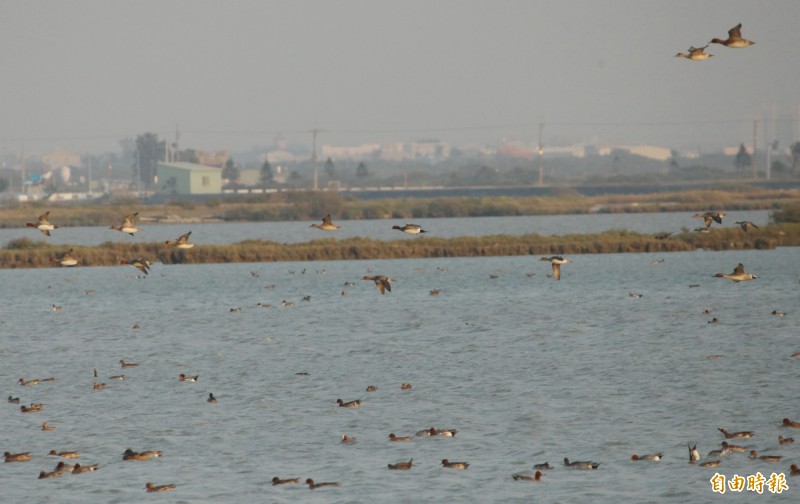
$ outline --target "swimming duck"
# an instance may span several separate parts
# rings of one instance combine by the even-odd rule
[[[402,389],[400,390],[410,390],[412,389],[412,385],[409,383],[402,383],[400,388]]]
[[[175,484],[155,485],[152,483],[148,482],[145,487],[147,492],[164,492],[173,490],[176,488]]]
[[[744,271],[744,267],[742,263],[739,263],[731,274],[718,273],[713,276],[720,278],[724,278],[729,279],[736,283],[744,281],[748,281],[759,278],[755,275],[751,274]]]
[[[749,221],[739,221],[735,223],[739,225],[740,225],[741,229],[746,232],[753,228],[758,229],[759,227],[755,224]]]
[[[711,57],[713,57],[713,55],[704,52],[708,45],[698,48],[693,47],[693,46],[688,49],[688,55],[680,52],[674,56],[687,59],[694,61],[699,61],[706,60]]]
[[[385,294],[387,290],[391,292],[391,285],[390,285],[393,280],[392,278],[381,275],[375,276],[363,276],[361,280],[370,280],[374,282],[381,294]]]
[[[64,451],[58,452],[55,450],[50,450],[49,455],[53,456],[57,456],[68,459],[72,459],[79,458],[80,454],[76,451]]]
[[[276,476],[272,478],[272,485],[274,486],[286,484],[295,484],[299,483],[299,478],[292,478],[282,479],[277,476]]]
[[[707,461],[700,464],[698,465],[701,467],[719,467],[720,463],[721,463],[720,460],[710,460],[712,461]]]
[[[451,462],[447,459],[443,459],[441,462],[444,468],[459,469],[464,470],[468,468],[470,464],[467,462]]]
[[[121,366],[121,368],[131,368],[136,367],[139,365],[136,363],[126,363],[122,358],[119,362]]]
[[[315,483],[313,479],[309,478],[306,481],[310,489],[314,489],[327,486],[340,486],[340,483],[336,482],[325,482]]]
[[[60,227],[52,224],[48,221],[49,211],[39,216],[37,223],[26,223],[26,227],[31,227],[36,228],[40,231],[47,236],[51,236],[50,230],[51,231]]]
[[[4,456],[5,462],[22,462],[31,460],[30,452],[24,452],[13,454],[9,452],[4,452]]]
[[[138,212],[125,216],[124,221],[122,225],[112,225],[109,229],[117,230],[128,234],[132,236],[141,229],[134,225],[134,219],[138,216]]]
[[[43,408],[43,405],[39,404],[31,403],[31,405],[29,406],[21,405],[20,409],[22,413],[40,412]]]
[[[25,380],[21,377],[18,381],[19,384],[23,386],[38,385],[41,381],[38,379]]]
[[[726,439],[732,439],[749,438],[753,437],[754,433],[753,431],[746,431],[734,432],[732,433],[723,428],[718,428],[719,431],[724,435]]]
[[[311,224],[310,227],[316,228],[321,230],[330,231],[335,230],[341,227],[333,224],[330,214],[328,214],[322,218],[322,224]]]
[[[777,310],[773,310],[773,311],[771,314],[775,316],[781,317],[785,316],[785,312]]]
[[[8,397],[8,403],[17,404],[19,404],[20,400],[19,397],[17,397],[15,398],[10,395]]]
[[[181,249],[189,249],[195,246],[194,244],[189,242],[188,239],[192,232],[190,231],[171,241],[165,241],[165,245],[169,247],[175,247]]]
[[[374,392],[378,390],[378,389],[376,386],[372,385],[368,385],[366,389],[366,392]]]
[[[413,457],[411,460],[398,462],[394,464],[388,464],[388,468],[391,470],[406,470],[411,469],[413,460]]]
[[[718,318],[716,317],[714,317],[706,322],[709,324],[715,324],[719,322]]]
[[[800,428],[800,422],[789,420],[791,419],[785,418],[782,420],[782,424],[784,427],[799,428]]]
[[[150,267],[153,263],[150,261],[139,257],[133,258],[127,261],[123,260],[120,261],[120,264],[126,264],[131,265],[135,267],[146,275],[148,275]]]
[[[792,464],[790,467],[790,475],[794,476],[799,475],[800,475],[800,469],[797,464]]]
[[[208,396],[207,402],[212,403],[217,403],[217,399],[213,396],[213,393],[209,393],[209,398]]]
[[[146,456],[155,458],[160,457],[161,457],[163,453],[162,451],[146,450],[138,453]]]
[[[53,303],[51,310],[52,308],[52,311],[57,313],[61,311],[62,310],[62,306],[58,306],[54,304]]]
[[[512,474],[512,478],[517,481],[540,481],[543,474],[541,471],[537,470],[533,476],[521,474]]]
[[[54,471],[50,472],[40,471],[40,473],[38,477],[38,479],[43,479],[61,477],[63,476],[63,473],[58,471]]]
[[[57,428],[54,426],[50,425],[46,422],[43,422],[41,429],[43,431],[47,431],[54,430]]]
[[[395,442],[404,442],[411,441],[415,438],[408,436],[397,436],[393,433],[390,433],[388,437],[390,441]]]
[[[722,219],[726,217],[728,214],[713,211],[709,211],[704,213],[697,213],[692,217],[696,218],[700,218],[704,219],[705,226],[708,228],[715,222],[722,224]]]
[[[358,400],[354,400],[346,402],[345,402],[341,399],[337,399],[336,401],[339,407],[350,408],[355,408],[360,407],[362,401]]]
[[[757,450],[751,450],[750,453],[749,458],[763,460],[769,462],[779,462],[783,459],[781,456],[771,455],[763,455],[759,456]]]
[[[572,262],[570,259],[566,259],[560,256],[552,256],[550,257],[541,257],[540,260],[545,261],[551,262],[552,268],[552,273],[550,276],[556,280],[560,280],[561,273],[560,270],[560,265],[565,264]]]
[[[437,296],[441,293],[441,289],[432,289],[429,291],[429,295],[432,296]]]
[[[69,251],[62,253],[60,257],[56,258],[51,257],[50,262],[66,267],[74,266],[78,264],[78,259],[72,255],[73,249],[69,249]]]
[[[728,31],[728,38],[724,40],[718,38],[714,38],[709,42],[723,45],[732,48],[741,48],[756,44],[753,41],[742,38],[741,33],[742,24],[740,23]]]
[[[548,470],[552,468],[549,464],[549,462],[544,462],[546,463],[535,464],[533,467],[534,470]]]
[[[738,445],[729,444],[728,442],[724,441],[722,442],[721,443],[721,447],[728,450],[732,452],[737,452],[742,453],[746,451],[745,447]]]
[[[717,450],[713,450],[707,454],[706,458],[730,456],[732,452],[729,448],[725,447],[721,447],[723,448]]]
[[[110,376],[109,379],[118,380],[122,381],[123,380],[125,379],[125,375],[123,373],[122,375],[118,375]]]
[[[179,381],[196,382],[198,381],[200,375],[188,376],[183,373],[180,373],[179,376]]]
[[[101,390],[106,388],[106,383],[99,383],[95,381],[93,381],[93,390]]]
[[[346,434],[342,434],[341,437],[341,443],[344,444],[354,444],[357,442],[356,438],[349,436]]]
[[[402,227],[396,225],[392,226],[393,231],[395,229],[403,232],[409,234],[416,234],[427,233],[421,226],[414,224],[406,224]]]
[[[432,430],[431,435],[435,435],[445,437],[455,437],[458,431],[455,429],[441,429],[443,430],[436,429],[432,427],[431,430]]]
[[[142,461],[146,461],[151,458],[149,455],[131,450],[132,449],[127,449],[123,454],[122,459],[125,460]]]
[[[77,462],[72,471],[74,475],[87,473],[92,472],[99,468],[99,464],[93,464],[89,466],[83,466]]]
[[[596,469],[599,467],[599,463],[588,461],[571,461],[565,457],[564,462],[565,466],[571,467],[576,469],[580,469],[589,470]]]
[[[436,428],[434,427],[430,427],[432,428],[427,428],[419,431],[415,433],[416,436],[425,437],[431,436],[436,434]]]
[[[69,464],[62,461],[61,461],[56,465],[54,470],[60,472],[72,472],[74,469],[74,464]]]
[[[638,461],[650,461],[657,462],[661,460],[663,455],[662,453],[656,453],[652,454],[648,454],[639,456],[635,454],[631,456],[631,460]]]
[[[282,300],[281,305],[283,307],[294,307],[296,303],[285,300]]]
[[[779,444],[783,445],[786,444],[794,444],[795,440],[792,438],[785,438],[781,435],[779,435],[778,441],[779,439]]]

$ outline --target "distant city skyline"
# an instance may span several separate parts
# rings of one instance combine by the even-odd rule
[[[120,140],[151,132],[172,142],[178,127],[181,148],[240,151],[266,147],[280,134],[291,144],[311,145],[311,129],[320,129],[318,144],[345,146],[436,139],[454,146],[500,145],[504,140],[536,144],[541,123],[544,145],[591,143],[610,145],[650,144],[669,148],[711,151],[752,141],[755,124],[757,145],[777,140],[784,146],[800,137],[800,65],[795,64],[800,41],[800,2],[731,0],[685,1],[625,0],[556,2],[532,1],[390,1],[344,0],[340,2],[259,0],[139,2],[74,1],[7,2],[0,23],[0,41],[10,54],[0,69],[4,89],[0,99],[0,153],[44,153],[63,149],[80,153],[118,152]],[[721,36],[741,21],[743,35],[757,43],[737,50],[712,43],[706,50],[715,57],[697,63],[672,56]]]

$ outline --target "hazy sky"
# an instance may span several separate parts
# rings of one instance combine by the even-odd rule
[[[172,136],[179,124],[182,148],[241,150],[270,144],[281,131],[292,142],[310,143],[312,127],[323,129],[319,142],[340,145],[433,138],[459,143],[496,143],[502,139],[535,141],[541,121],[546,142],[595,140],[615,144],[650,143],[679,148],[750,144],[754,121],[773,109],[783,145],[793,138],[800,102],[800,1],[796,0],[618,0],[552,1],[470,0],[240,0],[22,1],[0,0],[0,152],[41,152],[62,148],[81,152],[118,151],[118,140],[146,132]],[[744,36],[757,44],[737,50],[713,44],[706,50],[715,56],[701,63],[673,57],[677,53],[727,35],[727,30],[741,21]]]

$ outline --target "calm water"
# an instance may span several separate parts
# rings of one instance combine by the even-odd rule
[[[47,239],[48,243],[93,246],[107,241],[130,242],[134,240],[149,242],[171,241],[188,230],[192,231],[192,241],[199,243],[225,244],[257,239],[288,243],[304,242],[334,236],[341,239],[362,236],[383,240],[400,239],[404,236],[391,225],[401,225],[411,221],[395,220],[361,220],[357,221],[333,221],[342,226],[335,235],[310,228],[310,222],[220,223],[166,224],[137,223],[143,230],[134,237],[102,226],[61,228],[53,232],[51,238],[46,238],[37,230],[25,227],[0,229],[0,245],[5,246],[9,241],[25,237],[34,240]],[[653,233],[665,231],[679,231],[683,228],[692,229],[703,225],[702,220],[693,218],[691,212],[669,213],[564,215],[542,216],[411,219],[415,223],[421,225],[433,236],[447,238],[462,236],[479,236],[500,234],[519,235],[534,233],[542,235],[555,235],[593,233],[621,229],[644,233]],[[766,225],[769,221],[769,211],[729,212],[724,226],[735,226],[734,221],[748,220],[758,225]],[[57,224],[57,219],[51,215],[51,221]]]
[[[719,472],[728,476],[788,471],[790,463],[800,463],[800,446],[778,446],[782,417],[800,419],[796,385],[800,368],[797,314],[800,248],[768,251],[584,255],[563,267],[561,282],[547,278],[549,264],[530,257],[154,266],[150,277],[140,280],[129,266],[0,271],[0,379],[4,394],[46,404],[43,413],[21,414],[17,405],[0,403],[2,451],[33,453],[32,462],[0,464],[3,498],[9,502],[105,503],[142,502],[145,482],[178,484],[176,491],[151,498],[166,502],[356,502],[552,502],[569,503],[757,501],[797,502],[800,480],[788,477],[789,491],[780,495],[712,494],[709,480],[716,471],[688,464],[687,442],[696,443],[704,455],[723,440],[716,427],[757,432],[742,444],[786,458],[778,464],[751,461],[742,453],[725,458]],[[43,455],[51,449],[81,451],[81,464],[100,463],[96,473],[38,481],[39,470],[52,470],[59,459]],[[408,435],[432,425],[460,430],[455,438],[420,438],[408,443],[389,443],[388,434]],[[275,475],[341,482],[342,488],[271,487]],[[546,461],[555,466],[540,483],[514,482],[510,475]],[[711,277],[717,271],[729,272],[740,261],[760,279],[740,284]],[[396,278],[392,292],[381,296],[372,283],[359,280],[370,269]],[[164,457],[145,462],[122,462],[121,453],[128,448],[164,450]],[[586,472],[564,468],[563,457],[601,462],[600,470]],[[631,454],[664,452],[661,463],[631,462]],[[22,388],[16,380],[57,376],[58,382]],[[467,472],[441,468],[442,458],[471,462]],[[361,409],[337,408],[335,399],[363,399]],[[388,471],[387,464],[414,458],[411,471]],[[92,367],[109,388],[92,391]],[[197,384],[177,381],[180,372],[201,375]],[[338,443],[343,432],[359,439],[352,447]],[[137,368],[120,370],[119,359],[140,363]],[[707,324],[706,307],[721,323]],[[40,431],[43,420],[58,427],[53,431]],[[769,315],[775,308],[789,313],[783,319]],[[218,405],[205,402],[209,391],[219,398]],[[128,378],[121,382],[106,379],[121,372]],[[284,298],[297,304],[289,309],[278,306]],[[413,383],[412,391],[400,391],[402,381]]]

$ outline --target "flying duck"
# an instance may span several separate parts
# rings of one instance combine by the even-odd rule
[[[572,262],[570,259],[567,259],[560,256],[552,256],[550,257],[541,257],[541,261],[547,261],[551,262],[552,268],[552,277],[556,280],[560,280],[561,273],[560,270],[560,265],[565,264]]]
[[[188,239],[192,232],[190,231],[171,241],[169,240],[165,241],[165,245],[169,247],[175,247],[181,249],[188,249],[194,247],[194,244],[189,242]]]
[[[742,24],[740,23],[728,31],[728,38],[724,40],[718,38],[714,38],[709,42],[723,45],[732,48],[741,48],[756,44],[753,41],[742,38],[741,33]]]
[[[706,46],[698,48],[693,47],[693,46],[688,49],[688,54],[681,53],[679,52],[674,56],[687,59],[694,61],[699,61],[706,60],[714,55],[703,52],[708,46],[707,44]]]
[[[126,264],[131,265],[135,267],[146,275],[150,274],[149,273],[150,265],[152,265],[152,262],[147,260],[140,257],[136,257],[138,258],[133,258],[127,261],[122,260],[119,264]]]
[[[26,227],[31,227],[36,228],[40,231],[47,236],[51,236],[50,230],[51,231],[60,227],[52,224],[48,221],[49,211],[48,211],[38,217],[38,223],[26,223]]]
[[[714,221],[722,225],[722,219],[726,217],[728,214],[717,212],[710,211],[703,213],[697,213],[692,217],[697,218],[702,218],[707,228],[711,226]]]
[[[744,267],[742,263],[739,263],[731,274],[718,273],[713,276],[720,278],[724,278],[729,279],[736,283],[744,281],[748,281],[759,278],[755,275],[751,274],[744,271]]]
[[[388,277],[381,275],[375,276],[363,276],[361,280],[370,280],[374,282],[376,286],[383,295],[387,290],[391,292],[391,287],[390,283],[394,280],[390,277]]]
[[[134,225],[134,219],[138,216],[138,212],[125,216],[124,221],[122,225],[112,225],[109,229],[117,230],[128,234],[132,236],[141,229]]]
[[[63,266],[67,267],[74,266],[78,264],[78,259],[72,255],[73,249],[69,249],[69,251],[62,253],[60,257],[56,258],[50,258],[50,262]]]
[[[406,224],[403,226],[398,226],[396,225],[392,226],[393,231],[395,229],[403,232],[409,234],[416,234],[427,233],[421,226],[414,224]]]
[[[322,218],[322,224],[311,224],[310,227],[316,228],[321,230],[330,231],[335,230],[341,227],[333,224],[330,214],[328,214]]]
[[[757,229],[760,227],[750,221],[739,221],[735,223],[739,225],[740,225],[741,229],[746,232],[753,228]]]

